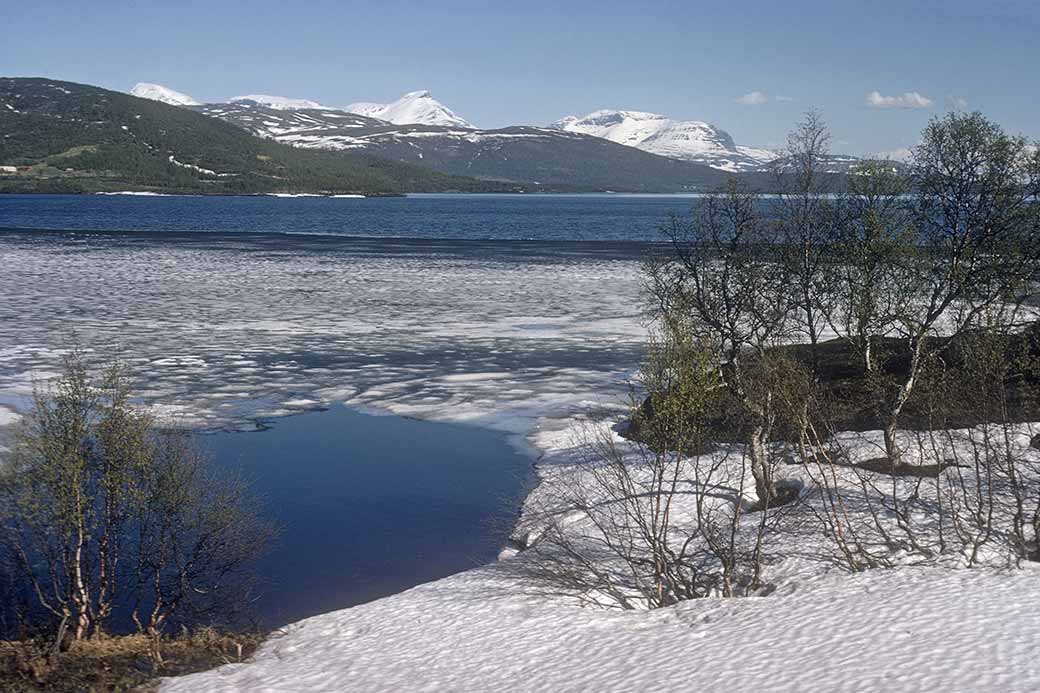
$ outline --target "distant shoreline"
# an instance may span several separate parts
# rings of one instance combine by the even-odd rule
[[[169,197],[259,197],[292,198],[317,197],[324,198],[359,198],[406,197],[409,193],[387,192],[345,193],[297,193],[265,192],[243,193],[207,192],[171,192],[152,190],[85,191],[16,190],[0,188],[0,195],[49,195],[54,196],[63,195],[86,196]]]
[[[341,198],[346,199],[427,197],[450,196],[479,198],[490,197],[524,198],[537,197],[592,197],[615,198],[637,197],[656,198],[684,198],[695,199],[708,197],[716,193],[712,191],[632,191],[596,190],[581,191],[571,190],[539,190],[508,192],[502,191],[465,191],[461,190],[429,192],[424,191],[406,192],[326,193],[283,193],[265,192],[243,193],[209,192],[174,192],[122,190],[118,191],[81,191],[19,190],[5,189],[0,185],[0,196],[30,195],[35,196],[171,197],[238,198],[272,197],[289,199],[310,198]],[[780,193],[765,191],[753,191],[761,199],[776,199],[780,197]],[[810,196],[821,199],[834,199],[836,194],[829,193]]]

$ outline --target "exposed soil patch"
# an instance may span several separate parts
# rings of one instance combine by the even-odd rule
[[[1010,422],[1040,421],[1040,370],[1031,366],[1008,368],[1012,374],[1004,384],[1001,396],[1006,396],[1007,410],[997,412],[1005,402],[995,403],[971,388],[978,378],[968,363],[964,343],[969,336],[957,338],[931,338],[924,347],[931,355],[926,368],[919,374],[914,390],[899,419],[900,429],[918,431],[971,427],[996,420],[1005,415]],[[816,357],[815,407],[809,413],[816,431],[868,431],[882,428],[881,412],[885,396],[908,373],[909,361],[904,343],[897,338],[878,339],[873,349],[880,365],[879,373],[869,376],[857,351],[844,339],[819,343]],[[708,439],[722,443],[745,441],[751,423],[739,403],[725,391],[720,390],[707,423],[709,431]],[[1007,339],[1004,354],[1007,363],[1040,364],[1040,325],[1035,324],[1028,329]],[[861,468],[895,476],[935,477],[950,464],[922,465],[894,465],[885,457],[856,465]],[[647,397],[621,434],[655,448],[648,423],[655,416],[654,397]],[[778,346],[777,350],[809,369],[814,360],[809,344]],[[772,439],[797,443],[799,431],[776,426]],[[711,448],[702,446],[683,450],[687,454],[702,454]],[[1032,446],[1040,449],[1039,435],[1032,440]]]
[[[777,485],[775,493],[768,506],[769,509],[778,508],[793,503],[799,498],[802,488],[801,484],[780,481]],[[759,501],[751,505],[747,508],[747,512],[758,512],[765,509],[763,502]]]
[[[258,634],[225,634],[209,629],[203,629],[189,635],[160,641],[158,649],[162,662],[158,663],[152,641],[144,635],[121,636],[73,643],[66,652],[53,652],[51,643],[40,640],[0,641],[0,691],[8,692],[63,691],[149,691],[158,689],[158,677],[181,675],[206,670],[227,663],[241,661],[252,654],[263,638]]]
[[[958,465],[946,462],[939,464],[894,464],[890,458],[882,456],[863,461],[851,466],[869,471],[896,477],[937,478],[944,469]]]

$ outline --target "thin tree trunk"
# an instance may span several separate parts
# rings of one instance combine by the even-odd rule
[[[768,465],[766,447],[766,440],[767,434],[766,427],[761,425],[754,425],[749,440],[752,474],[754,478],[760,506],[763,509],[771,505],[774,497],[774,489]]]
[[[899,466],[903,463],[901,454],[896,443],[896,429],[900,415],[913,390],[920,365],[923,339],[914,339],[912,349],[908,375],[900,387],[892,406],[887,413],[884,423],[884,442],[887,456],[893,466]]]
[[[87,541],[83,521],[82,499],[77,496],[77,525],[76,544],[72,555],[71,576],[73,581],[71,599],[75,616],[75,622],[73,634],[75,640],[81,640],[88,634],[90,626],[89,601],[89,595],[84,574],[84,561],[83,552]]]

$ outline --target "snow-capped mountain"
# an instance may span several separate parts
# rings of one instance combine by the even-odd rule
[[[445,173],[513,182],[529,182],[586,189],[696,191],[721,183],[722,172],[763,172],[778,155],[774,152],[737,145],[727,132],[706,122],[674,120],[662,115],[638,111],[598,111],[583,117],[568,117],[550,126],[520,126],[482,131],[432,97],[429,91],[414,91],[389,104],[355,103],[339,110],[310,100],[258,94],[234,97],[226,103],[197,104],[192,98],[154,84],[138,93],[186,107],[232,123],[260,137],[302,148],[361,151],[388,159],[425,166]]]
[[[136,84],[130,92],[132,96],[153,100],[172,105],[183,106],[190,106],[199,105],[198,101],[186,94],[155,83],[140,82]]]
[[[553,123],[552,127],[570,132],[577,132],[599,137],[666,157],[706,164],[718,169],[729,171],[761,170],[764,165],[776,158],[776,153],[768,150],[737,145],[727,132],[706,122],[674,120],[666,116],[647,112],[620,110],[599,110],[582,117],[570,116]]]
[[[379,149],[389,144],[407,141],[418,153],[424,146],[423,139],[434,138],[437,146],[449,141],[486,142],[499,136],[489,137],[481,134],[501,131],[482,131],[422,90],[410,92],[390,104],[356,102],[340,110],[311,100],[259,94],[237,96],[224,103],[202,105],[188,95],[157,84],[140,83],[131,91],[133,95],[179,106],[189,106],[236,124],[260,136],[303,147],[326,149]],[[675,119],[649,112],[626,110],[599,110],[582,117],[569,116],[550,125],[547,130],[596,137],[670,159],[706,165],[725,172],[763,172],[779,154],[766,149],[738,145],[729,133],[707,122]],[[837,172],[847,168],[848,162],[834,158]],[[528,128],[530,136],[547,128]]]
[[[321,110],[335,110],[330,107],[326,106],[311,100],[292,98],[262,94],[251,94],[247,95],[234,97],[229,100],[231,103],[244,102],[251,102],[261,106],[277,110],[291,111],[308,109]]]
[[[332,109],[279,110],[248,100],[231,103],[212,103],[188,108],[231,123],[255,135],[297,147],[364,153],[390,160],[419,165],[439,172],[504,182],[531,183],[561,189],[633,191],[700,191],[722,184],[724,173],[704,165],[658,156],[597,137],[553,128],[521,126],[492,130],[418,123],[397,124],[348,111]]]
[[[474,128],[473,125],[433,98],[429,91],[422,90],[410,92],[390,104],[383,104],[364,102],[355,103],[346,107],[346,111],[396,124],[417,124],[467,128]]]

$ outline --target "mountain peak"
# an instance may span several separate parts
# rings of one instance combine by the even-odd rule
[[[473,129],[473,125],[433,98],[428,90],[418,90],[407,93],[399,99],[389,104],[362,102],[352,104],[346,107],[346,111],[398,124],[420,124]]]
[[[312,100],[262,94],[250,94],[236,97],[229,100],[231,103],[240,102],[250,102],[273,109],[289,111],[306,109],[327,110],[335,110]]]
[[[776,156],[772,152],[737,146],[729,133],[707,122],[674,120],[664,115],[640,111],[603,109],[581,116],[569,116],[551,124],[557,129],[591,135],[667,157],[702,163],[725,170],[736,171],[757,169]]]
[[[172,105],[181,106],[188,106],[201,105],[194,98],[186,94],[156,83],[138,82],[130,92],[131,95]]]

